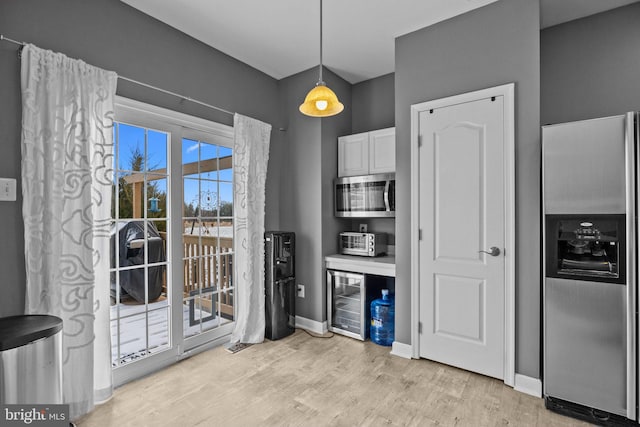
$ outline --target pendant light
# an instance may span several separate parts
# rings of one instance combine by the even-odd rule
[[[319,80],[314,88],[309,91],[305,98],[304,103],[299,106],[300,112],[306,115],[314,117],[327,117],[335,115],[343,111],[344,105],[338,99],[335,93],[328,87],[322,79],[322,71],[323,67],[322,62],[322,0],[320,0],[320,53]]]

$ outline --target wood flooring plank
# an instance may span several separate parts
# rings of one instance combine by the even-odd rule
[[[78,427],[167,426],[388,426],[548,426],[573,427],[588,424],[547,411],[542,400],[516,391],[497,380],[427,360],[409,360],[389,355],[389,348],[336,335],[330,339],[314,338],[301,330],[284,339],[252,346],[232,355],[220,347],[201,353],[154,374],[118,388],[112,399],[77,422]]]

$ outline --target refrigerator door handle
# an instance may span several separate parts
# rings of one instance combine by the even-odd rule
[[[626,198],[627,266],[627,284],[626,288],[627,310],[626,316],[627,336],[627,382],[626,386],[627,396],[627,418],[636,420],[636,397],[637,369],[636,362],[637,354],[636,350],[637,340],[636,308],[637,278],[637,259],[635,244],[637,240],[636,207],[636,192],[639,184],[638,167],[640,160],[640,153],[638,149],[636,140],[638,121],[638,113],[628,112],[625,119],[625,139],[626,163],[625,167],[626,183]]]

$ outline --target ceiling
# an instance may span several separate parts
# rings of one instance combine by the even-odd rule
[[[186,1],[166,0],[120,0],[147,14],[277,79],[283,78],[319,65],[320,8],[318,0],[190,0]],[[326,0],[323,4],[323,64],[352,84],[393,72],[395,38],[496,1],[490,0]],[[541,0],[541,24],[543,28],[635,2],[640,0]]]

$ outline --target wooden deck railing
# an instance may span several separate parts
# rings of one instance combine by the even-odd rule
[[[182,244],[183,248],[183,298],[192,298],[198,302],[198,306],[211,313],[212,306],[211,301],[211,294],[202,296],[193,297],[198,294],[198,289],[202,289],[201,293],[210,292],[217,292],[220,303],[219,313],[229,319],[233,319],[234,315],[233,306],[233,239],[225,237],[219,238],[212,236],[202,236],[202,245],[199,244],[199,235],[183,234]],[[167,239],[166,232],[159,232],[165,243]],[[166,295],[166,277],[163,277],[164,283],[163,288]],[[220,245],[218,254],[218,239]]]
[[[218,291],[220,304],[219,311],[224,317],[233,318],[233,293],[231,288],[233,284],[233,239],[224,237],[202,236],[183,234],[183,241],[183,294],[185,298],[192,297],[198,294],[198,288],[204,292]],[[211,311],[211,296],[197,298],[200,306],[207,311]]]

